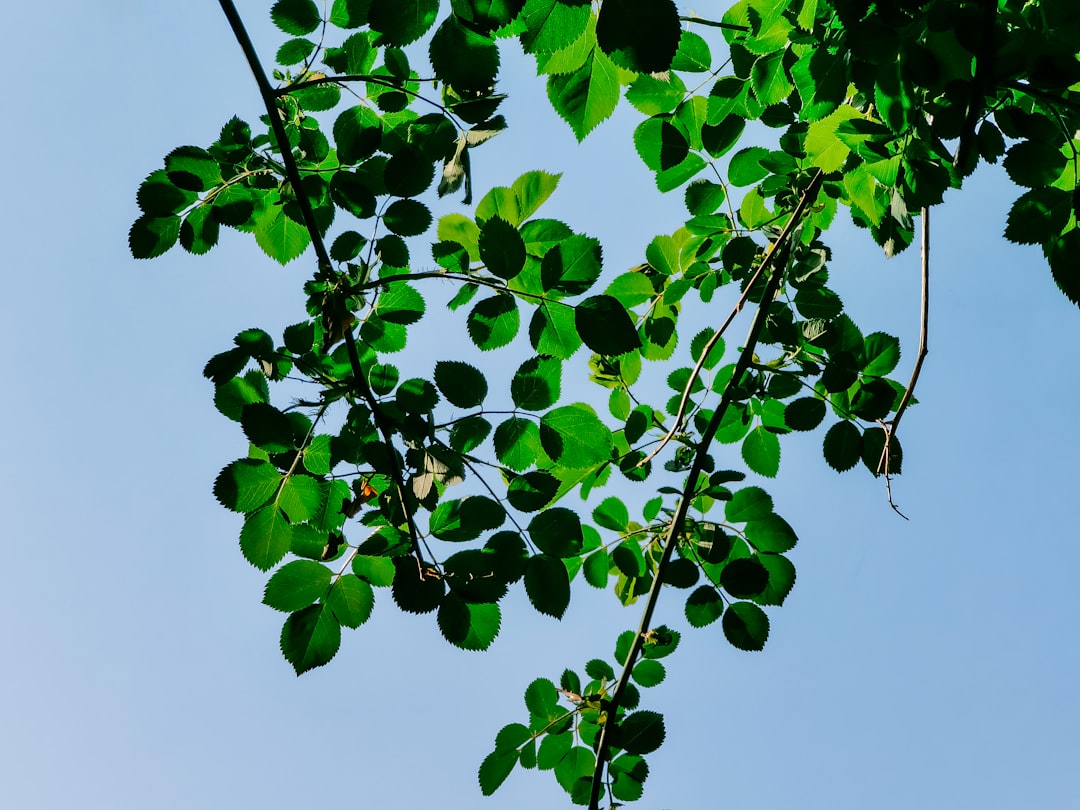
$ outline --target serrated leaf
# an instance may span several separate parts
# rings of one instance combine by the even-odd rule
[[[502,422],[496,429],[493,439],[497,459],[512,470],[523,471],[534,465],[541,449],[538,427],[534,421],[523,418],[512,417]]]
[[[761,608],[751,602],[735,602],[729,606],[722,619],[722,625],[725,636],[732,645],[741,650],[748,651],[759,651],[763,649],[769,634],[769,619]]]
[[[536,512],[551,503],[558,491],[560,484],[559,480],[546,471],[532,471],[511,480],[507,490],[507,499],[514,508],[523,512]]]
[[[549,457],[561,466],[571,469],[580,469],[593,467],[609,459],[613,443],[611,433],[599,419],[591,407],[580,402],[551,410],[542,417],[540,427],[540,440]]]
[[[664,740],[666,732],[662,715],[653,711],[637,711],[624,718],[619,724],[618,745],[630,754],[644,755],[651,753],[659,748]]]
[[[449,403],[461,408],[471,408],[480,406],[487,394],[487,382],[482,372],[473,366],[457,361],[438,361],[434,370],[434,381],[439,390]]]
[[[372,0],[368,13],[368,23],[372,30],[380,33],[379,44],[398,46],[404,46],[418,39],[434,24],[439,9],[439,0]]]
[[[495,751],[488,755],[481,764],[478,773],[478,779],[483,796],[491,796],[506,780],[518,761],[518,753],[516,749],[501,751]]]
[[[313,0],[278,0],[271,9],[271,17],[276,26],[285,33],[298,36],[312,32],[321,24],[321,15],[318,8]]]
[[[632,671],[631,676],[635,682],[644,687],[650,687],[655,686],[662,682],[666,676],[666,671],[664,665],[657,661],[645,659],[638,662]]]
[[[538,356],[525,361],[511,378],[510,389],[512,399],[515,406],[522,409],[536,411],[551,407],[559,399],[561,388],[561,376],[562,364],[558,359]]]
[[[474,344],[484,352],[507,345],[513,340],[520,327],[520,315],[515,298],[506,294],[498,294],[477,303],[469,314],[467,321],[468,333]]]
[[[597,295],[584,300],[575,309],[575,327],[585,345],[598,354],[605,356],[617,356],[640,348],[641,342],[633,322],[622,303],[611,295]]]
[[[312,605],[289,616],[284,625],[281,635],[281,649],[284,656],[294,668],[298,675],[327,663],[335,656],[340,646],[340,627],[331,610],[324,605]]]
[[[309,560],[297,560],[287,564],[274,573],[266,585],[264,592],[263,603],[272,608],[285,612],[294,612],[302,609],[322,598],[327,593],[333,573],[323,564]]]
[[[286,479],[281,488],[277,502],[282,508],[290,522],[295,524],[309,520],[319,512],[322,505],[325,493],[322,482],[310,476],[295,473]]]
[[[432,612],[439,606],[446,590],[445,582],[435,568],[427,566],[422,566],[414,556],[392,558],[395,570],[392,588],[392,594],[395,602],[403,611],[419,614]]]
[[[546,301],[541,301],[532,315],[529,327],[530,342],[539,354],[552,356],[562,360],[569,359],[580,347],[582,342],[576,328],[574,308]]]
[[[438,625],[443,636],[452,644],[462,649],[479,651],[488,649],[498,634],[501,622],[501,613],[497,603],[469,603],[452,591],[443,600],[438,611]]]
[[[530,714],[545,719],[552,719],[558,715],[558,694],[554,683],[546,678],[537,678],[529,684],[524,695],[525,705]]]
[[[769,578],[769,585],[753,599],[756,603],[764,605],[782,605],[794,585],[796,577],[795,567],[787,558],[777,554],[759,554],[758,559],[768,572]]]
[[[703,585],[692,591],[687,600],[685,607],[685,615],[691,626],[698,628],[707,626],[718,619],[723,614],[724,606],[722,598],[712,585]]]
[[[277,493],[283,477],[282,473],[273,465],[266,461],[250,458],[244,458],[233,462],[222,470],[215,481],[213,489],[214,495],[222,505],[229,509],[243,513],[251,512],[262,506]]]
[[[574,557],[581,554],[584,541],[580,519],[575,511],[562,507],[554,507],[538,513],[528,524],[527,530],[533,543],[544,553],[556,557]]]
[[[246,559],[259,570],[268,570],[278,563],[289,551],[292,539],[293,529],[280,506],[271,502],[248,515],[240,534],[241,549]]]
[[[1055,187],[1043,187],[1030,190],[1017,199],[1010,208],[1007,225],[1004,232],[1005,238],[1012,242],[1022,244],[1041,244],[1057,238],[1068,223],[1073,213],[1073,194]]]
[[[837,137],[836,130],[840,123],[863,116],[853,107],[843,104],[826,117],[809,125],[805,141],[805,150],[813,165],[828,173],[839,170],[850,153],[850,148]]]
[[[603,500],[593,511],[593,519],[599,526],[621,533],[627,531],[629,520],[629,512],[625,504],[618,498],[612,496]]]
[[[776,434],[768,430],[763,425],[759,425],[750,431],[744,440],[742,446],[742,457],[752,471],[769,478],[775,477],[778,473],[780,462],[780,449],[779,440]]]
[[[862,436],[857,426],[847,421],[841,421],[832,426],[827,432],[824,438],[823,447],[824,457],[829,466],[838,472],[843,472],[851,469],[860,461],[862,446]]]
[[[619,83],[616,68],[607,55],[598,49],[594,49],[582,67],[573,73],[550,76],[548,80],[548,96],[554,109],[568,124],[579,142],[600,123],[611,115],[617,105],[619,97]]]
[[[747,542],[755,549],[761,552],[780,553],[788,551],[796,545],[798,538],[791,526],[781,516],[774,514],[748,520],[744,529]]]
[[[560,558],[544,554],[539,554],[530,557],[525,573],[524,582],[527,595],[531,603],[537,611],[561,619],[570,603],[570,587],[568,571]]]
[[[636,73],[660,73],[670,69],[678,48],[681,34],[678,10],[672,0],[607,0],[601,5],[596,27],[596,36],[599,47],[620,67]]]
[[[731,522],[743,522],[762,519],[767,517],[773,513],[773,500],[761,487],[751,486],[739,490],[733,493],[731,499],[725,504],[725,518]]]
[[[155,217],[144,215],[135,220],[129,232],[129,248],[134,259],[148,259],[160,256],[177,243],[181,224],[180,218],[174,215]]]
[[[514,225],[499,216],[492,216],[484,222],[479,234],[478,247],[481,259],[489,271],[500,278],[508,280],[518,275],[525,266],[526,250],[524,241],[520,233]]]

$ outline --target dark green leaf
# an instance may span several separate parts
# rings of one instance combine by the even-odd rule
[[[1046,248],[1048,261],[1051,269],[1052,275],[1060,290],[1075,304],[1080,305],[1080,266],[1076,260],[1080,253],[1080,229],[1074,229],[1051,241]]]
[[[241,418],[241,425],[245,434],[251,443],[271,453],[283,452],[295,446],[293,426],[286,414],[264,402],[255,402],[244,406]]]
[[[439,0],[372,0],[368,13],[368,23],[372,30],[380,33],[379,44],[402,46],[414,41],[424,34],[434,23],[438,12]]]
[[[746,540],[758,551],[778,553],[788,551],[796,545],[798,538],[791,526],[781,517],[775,514],[771,514],[748,520],[745,527]]]
[[[197,200],[197,193],[179,188],[170,181],[167,173],[163,168],[150,174],[138,189],[136,198],[139,208],[149,217],[166,217],[177,214]]]
[[[506,751],[495,751],[488,755],[481,763],[478,774],[478,778],[483,796],[491,796],[506,780],[518,761],[518,753],[516,749],[511,749]]]
[[[145,214],[134,221],[129,232],[129,248],[134,258],[139,259],[155,258],[170,249],[178,240],[181,223],[179,216],[152,217]]]
[[[523,512],[535,512],[547,506],[554,498],[558,491],[560,484],[559,480],[546,471],[533,471],[511,479],[507,492],[507,499],[514,508]]]
[[[612,496],[603,500],[593,511],[593,519],[598,525],[616,532],[627,532],[629,522],[629,512],[625,504],[616,497]]]
[[[665,739],[665,728],[662,715],[652,711],[637,711],[627,716],[619,723],[617,739],[620,747],[629,753],[643,755],[651,753],[659,748]]]
[[[450,432],[449,443],[451,447],[458,452],[468,453],[481,445],[491,431],[491,424],[480,416],[474,416],[456,422]]]
[[[1054,240],[1067,225],[1073,212],[1073,193],[1052,187],[1032,188],[1013,203],[1008,215],[1008,223],[1004,233],[1005,238],[1014,243],[1029,244],[1039,244]]]
[[[637,73],[660,73],[670,69],[678,48],[681,33],[678,10],[672,0],[606,0],[601,6],[597,23],[596,34],[598,44],[618,66]]]
[[[394,202],[388,207],[383,216],[384,221],[389,230],[403,237],[420,235],[428,229],[432,221],[431,211],[423,204],[418,201],[409,199],[402,199]]]
[[[824,438],[823,449],[825,459],[829,466],[838,472],[844,472],[854,467],[860,461],[862,446],[862,437],[858,428],[853,423],[846,421],[841,421],[832,426],[827,432]]]
[[[475,539],[484,531],[498,528],[506,519],[506,512],[499,503],[485,496],[473,495],[462,498],[442,501],[430,516],[430,532],[440,539],[455,542],[461,542]]]
[[[489,91],[494,87],[500,63],[498,50],[493,40],[485,34],[466,27],[454,16],[449,16],[441,24],[431,39],[429,50],[430,60],[437,76],[459,95],[464,97]]]
[[[779,469],[780,459],[780,448],[778,436],[761,425],[759,425],[750,431],[744,440],[742,446],[742,457],[752,471],[769,478],[775,477]]]
[[[764,646],[769,634],[769,621],[767,615],[755,604],[748,602],[735,602],[729,606],[723,617],[722,624],[725,637],[736,648],[746,651],[760,651]]]
[[[525,589],[531,604],[540,612],[561,619],[570,603],[570,586],[568,572],[561,559],[545,554],[539,554],[530,558],[525,574]]]
[[[441,632],[448,641],[461,649],[470,650],[486,650],[498,634],[501,622],[501,613],[498,605],[493,603],[468,603],[457,594],[452,592],[443,599],[438,611],[438,624]]]
[[[554,557],[573,557],[581,554],[583,547],[582,525],[577,514],[569,509],[561,507],[552,507],[537,514],[528,525],[527,530],[533,543],[543,552]]]
[[[493,216],[486,220],[481,228],[478,245],[481,259],[490,272],[503,279],[511,279],[518,275],[525,266],[526,252],[524,241],[519,231],[510,223],[498,216]]]
[[[827,409],[824,401],[813,397],[803,397],[790,402],[785,406],[784,419],[786,426],[792,430],[807,431],[812,430],[818,426],[824,418]]]
[[[493,439],[497,458],[512,470],[521,471],[533,466],[541,450],[539,430],[535,422],[529,419],[512,417],[502,422],[496,429]]]
[[[313,0],[278,0],[271,9],[271,17],[276,25],[285,33],[299,36],[314,31],[319,25],[321,21],[321,15],[318,8]]]
[[[665,667],[660,662],[646,659],[638,662],[632,671],[631,676],[635,682],[642,686],[647,688],[657,685],[663,681],[666,675]]]
[[[340,645],[340,626],[329,607],[320,604],[307,607],[289,616],[283,627],[281,635],[281,651],[298,675],[327,663],[336,655]]]
[[[263,603],[277,610],[291,613],[299,610],[322,598],[329,589],[332,573],[325,565],[311,560],[296,560],[285,565],[272,576],[265,587]]]
[[[749,598],[763,591],[768,583],[768,572],[756,557],[745,557],[730,561],[722,570],[720,576],[720,585],[732,596],[738,598]]]
[[[763,519],[773,513],[773,503],[771,497],[761,487],[751,486],[734,492],[731,499],[727,503],[725,507],[725,517],[732,522],[743,522]]]
[[[555,778],[563,789],[574,797],[578,795],[579,788],[578,783],[584,781],[587,789],[591,782],[591,778],[596,760],[594,753],[589,749],[582,746],[574,746],[566,754],[555,766]]]
[[[1067,159],[1058,147],[1051,142],[1027,140],[1013,145],[1008,149],[1003,165],[1010,178],[1019,185],[1035,189],[1054,183],[1065,167]]]
[[[606,356],[617,356],[640,348],[641,342],[633,322],[622,303],[613,296],[600,295],[591,297],[581,302],[575,310],[575,326],[583,342],[596,353]]]
[[[446,589],[445,582],[435,568],[428,566],[422,567],[414,556],[393,557],[395,570],[392,588],[392,593],[394,600],[402,610],[412,613],[422,614],[434,611],[442,601]]]
[[[215,481],[213,488],[214,495],[222,505],[229,509],[243,513],[251,512],[262,506],[277,493],[283,478],[283,474],[269,462],[251,458],[244,458],[233,462],[222,470]]]
[[[480,406],[487,394],[487,382],[482,372],[470,365],[457,361],[438,361],[434,371],[434,381],[439,390],[450,403],[461,408],[471,408]]]
[[[722,598],[712,585],[702,585],[693,591],[688,597],[685,608],[685,614],[691,626],[701,628],[717,620],[723,614],[724,604]]]

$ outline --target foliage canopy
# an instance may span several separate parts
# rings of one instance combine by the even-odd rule
[[[220,3],[254,71],[266,109],[257,129],[233,117],[209,147],[179,146],[139,187],[129,247],[136,258],[153,258],[175,246],[200,255],[216,246],[222,226],[251,234],[265,254],[284,265],[312,250],[316,269],[302,285],[306,312],[277,339],[261,329],[246,329],[204,368],[220,413],[239,424],[249,451],[220,472],[212,490],[223,506],[242,515],[240,551],[268,577],[263,602],[286,615],[280,649],[298,674],[331,661],[347,629],[367,622],[381,589],[405,612],[433,615],[444,638],[464,650],[487,650],[501,630],[500,599],[520,584],[538,612],[560,618],[570,603],[574,578],[643,607],[639,627],[617,637],[612,655],[526,686],[524,721],[504,725],[478,771],[481,791],[491,795],[517,766],[550,770],[575,804],[616,806],[640,798],[649,771],[646,757],[665,741],[664,717],[643,706],[642,690],[661,684],[681,634],[651,621],[658,598],[681,589],[690,627],[713,625],[739,650],[762,650],[770,632],[769,608],[782,606],[796,579],[788,553],[799,539],[759,481],[779,475],[784,434],[822,429],[824,461],[840,473],[862,465],[888,482],[903,464],[897,432],[926,350],[922,344],[909,383],[892,379],[902,357],[896,337],[856,326],[829,285],[827,230],[842,208],[890,257],[929,237],[929,211],[983,162],[999,162],[1022,191],[1007,217],[1005,239],[1040,246],[1058,287],[1080,305],[1080,58],[1080,6],[1072,0],[740,0],[715,20],[682,15],[672,0],[277,0],[270,15],[286,38],[268,77],[230,0]],[[505,132],[499,51],[515,39],[546,78],[548,101],[580,141],[610,116],[623,97],[641,115],[632,142],[660,192],[683,195],[684,226],[650,240],[639,265],[620,274],[605,268],[599,241],[539,212],[561,178],[538,169],[474,195],[471,166],[485,142]],[[435,279],[455,285],[438,325],[443,353],[424,368],[401,369],[393,361],[426,316]],[[516,370],[507,383],[455,353],[446,318],[464,318],[459,336],[481,352],[511,353]],[[630,505],[604,487],[617,478],[651,486],[653,496]],[[608,409],[586,402],[574,377],[583,356]],[[666,364],[667,396],[640,384],[645,363]],[[458,195],[461,210],[435,219],[431,195]],[[724,335],[742,311],[750,333],[730,348]]]

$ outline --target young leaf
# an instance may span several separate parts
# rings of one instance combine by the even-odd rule
[[[328,663],[336,654],[340,645],[340,626],[329,608],[320,604],[307,607],[289,616],[283,627],[281,635],[281,651],[288,662],[293,665],[297,675]]]

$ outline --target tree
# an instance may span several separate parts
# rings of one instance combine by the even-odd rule
[[[1077,252],[1080,10],[1070,0],[896,1],[867,7],[851,0],[742,0],[717,20],[682,16],[670,0],[453,0],[335,0],[326,15],[312,0],[278,0],[270,14],[284,34],[272,85],[230,0],[222,7],[252,67],[267,111],[259,134],[234,117],[209,148],[180,146],[141,185],[130,244],[136,258],[155,257],[176,244],[197,255],[214,247],[222,224],[252,234],[266,254],[285,265],[312,248],[317,268],[304,285],[306,318],[286,329],[280,343],[263,330],[247,329],[205,366],[219,411],[240,424],[251,450],[222,470],[213,487],[222,505],[244,515],[240,547],[251,564],[270,572],[264,602],[286,614],[281,650],[299,674],[332,660],[345,628],[364,624],[382,587],[404,611],[435,615],[443,636],[462,649],[486,650],[501,629],[500,599],[519,582],[538,611],[558,618],[567,610],[575,576],[642,608],[639,625],[617,638],[614,658],[527,685],[525,722],[504,725],[478,772],[483,793],[492,794],[517,765],[551,770],[574,802],[595,807],[638,799],[649,772],[645,757],[665,740],[663,716],[642,706],[640,690],[660,684],[680,634],[652,621],[658,599],[685,588],[685,617],[696,628],[719,621],[725,638],[739,650],[762,650],[770,629],[765,607],[782,605],[795,581],[787,554],[798,539],[763,487],[743,479],[778,475],[781,435],[822,426],[824,460],[839,472],[863,465],[889,488],[903,461],[897,432],[920,373],[928,322],[929,210],[984,161],[1002,165],[1024,192],[1011,208],[1005,238],[1041,246],[1059,288],[1080,304]],[[609,116],[622,96],[643,116],[632,137],[660,192],[682,191],[688,216],[682,229],[652,239],[639,267],[605,276],[599,242],[538,212],[560,178],[534,169],[473,199],[472,159],[483,143],[507,130],[497,90],[500,41],[513,38],[536,60],[553,107],[580,140]],[[922,341],[907,384],[891,379],[901,357],[897,339],[857,327],[828,283],[829,248],[822,239],[842,204],[889,257],[911,246],[918,221],[923,259]],[[465,336],[479,351],[525,352],[508,386],[496,391],[491,365],[473,366],[448,341],[442,356],[406,379],[390,360],[425,318],[435,279],[455,284],[447,309],[465,312]],[[564,382],[587,353],[590,378],[606,395],[609,421]],[[603,489],[620,477],[656,488],[639,513]],[[670,399],[655,402],[645,361],[669,364]],[[427,204],[434,185],[437,195],[460,195],[463,210],[435,220]],[[749,334],[728,352],[724,336],[741,314]],[[436,270],[414,252],[427,235]],[[419,71],[422,39],[433,70]],[[741,464],[720,446],[739,444]],[[334,115],[326,134],[316,116]]]

